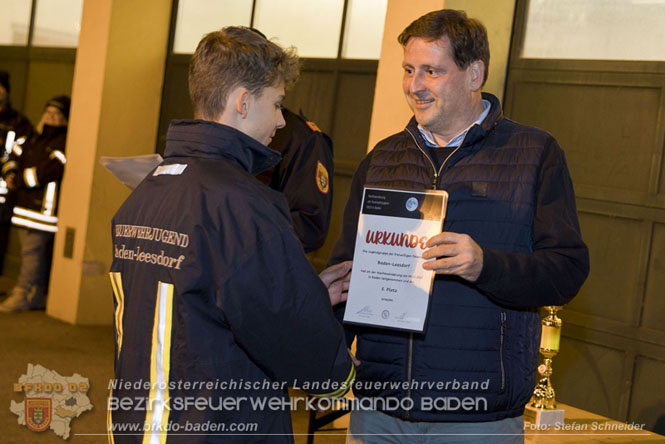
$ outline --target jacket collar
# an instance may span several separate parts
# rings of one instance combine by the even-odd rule
[[[484,120],[479,124],[474,124],[469,130],[463,144],[466,146],[477,142],[485,137],[503,117],[503,114],[501,104],[497,97],[489,93],[482,92],[482,98],[489,101],[491,105],[490,111]],[[422,138],[418,129],[418,123],[414,117],[412,117],[407,125],[407,129],[416,137],[418,137],[421,143],[425,146],[425,142]]]
[[[46,138],[52,138],[67,133],[68,125],[58,126],[53,126],[44,124],[42,130],[41,137]]]
[[[166,139],[165,158],[182,156],[210,158],[226,157],[251,174],[255,175],[276,165],[281,160],[281,155],[247,135],[229,126],[210,121],[198,120],[175,120],[170,123]]]

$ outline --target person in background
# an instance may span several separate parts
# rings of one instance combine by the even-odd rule
[[[28,139],[30,138],[33,132],[33,127],[29,120],[21,113],[12,107],[10,95],[10,77],[8,71],[0,70],[0,153],[0,167],[6,163],[15,145],[19,147]],[[12,215],[13,207],[14,193],[10,194],[8,189],[4,180],[0,178],[0,274],[2,274],[9,237],[9,231],[11,224],[10,220]]]
[[[282,192],[286,197],[291,214],[294,229],[300,240],[306,253],[312,252],[322,247],[326,239],[330,222],[333,192],[332,182],[333,164],[333,143],[329,136],[321,131],[315,123],[307,119],[301,111],[297,114],[283,107],[282,111],[285,123],[284,128],[278,128],[268,147],[282,154],[282,158],[276,166],[261,173],[257,176],[259,180],[273,189]],[[248,28],[263,38],[267,38],[262,32],[255,28]]]
[[[302,113],[297,114],[283,107],[285,127],[278,129],[269,147],[283,155],[278,165],[257,176],[263,183],[284,194],[288,202],[295,232],[300,240],[306,253],[319,249],[325,242],[330,222],[333,192],[332,180],[333,168],[333,143],[329,136],[321,131],[315,123],[307,119]]]
[[[419,443],[518,443],[524,441],[522,414],[535,386],[540,334],[539,306],[567,304],[577,293],[589,273],[589,254],[580,232],[573,188],[564,153],[554,138],[545,131],[511,121],[502,114],[501,104],[495,96],[480,91],[488,76],[489,44],[485,26],[462,11],[444,9],[426,14],[407,26],[397,40],[404,47],[402,90],[414,115],[404,130],[379,142],[360,164],[353,178],[341,236],[332,250],[330,264],[353,259],[358,217],[364,186],[421,190],[432,189],[447,190],[449,199],[442,232],[430,238],[422,255],[425,269],[435,271],[427,324],[423,334],[350,327],[349,331],[357,336],[358,382],[361,389],[353,392],[361,398],[412,400],[413,409],[352,411],[346,443],[411,443],[415,434]]]
[[[11,222],[18,230],[21,247],[21,265],[18,279],[9,296],[0,306],[0,312],[12,312],[45,308],[54,234],[57,230],[57,214],[59,190],[66,162],[65,149],[70,103],[69,97],[63,95],[52,98],[46,102],[42,117],[33,136],[21,146],[16,146],[9,159],[2,167],[2,173],[10,192],[15,193],[15,203]]]

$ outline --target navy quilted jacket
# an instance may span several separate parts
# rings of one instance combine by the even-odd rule
[[[565,304],[575,296],[589,272],[588,250],[581,238],[572,185],[563,152],[553,137],[544,131],[518,124],[502,116],[500,103],[493,95],[483,94],[493,107],[483,123],[472,127],[460,146],[436,172],[413,118],[406,129],[378,143],[362,162],[354,176],[344,216],[343,233],[331,252],[330,264],[352,259],[363,186],[422,189],[435,187],[449,192],[449,202],[443,230],[470,235],[484,251],[483,270],[475,284],[453,277],[437,275],[433,287],[428,323],[423,335],[354,327],[346,330],[357,337],[358,377],[354,393],[359,397],[410,398],[414,405],[404,401],[399,409],[378,409],[395,416],[418,421],[492,421],[521,415],[535,385],[540,329],[538,306]]]

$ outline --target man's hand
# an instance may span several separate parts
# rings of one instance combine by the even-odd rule
[[[346,261],[327,268],[319,274],[320,278],[328,289],[331,305],[334,306],[339,303],[346,301],[351,275],[352,261]]]
[[[483,267],[483,254],[482,250],[476,242],[468,235],[449,232],[443,232],[430,238],[427,243],[428,250],[423,253],[423,259],[439,258],[424,263],[423,268],[427,270],[433,270],[438,274],[457,275],[470,282],[475,282],[479,277]]]

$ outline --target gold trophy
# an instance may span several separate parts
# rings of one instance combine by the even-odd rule
[[[555,314],[562,308],[558,306],[546,306],[545,309],[549,311],[549,315],[541,320],[542,328],[540,347],[540,352],[544,357],[544,362],[538,368],[540,375],[540,379],[535,388],[533,397],[525,409],[524,420],[533,424],[544,427],[563,424],[564,422],[564,409],[556,409],[555,393],[550,380],[552,372],[552,358],[559,352],[562,320]]]

